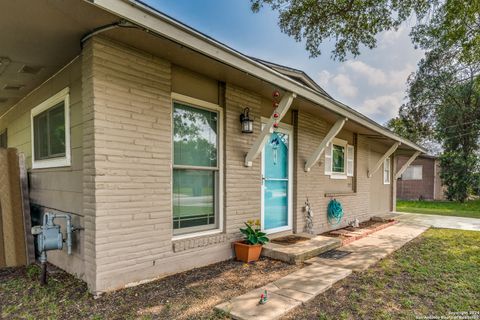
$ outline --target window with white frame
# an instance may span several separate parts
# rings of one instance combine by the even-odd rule
[[[423,166],[421,165],[410,165],[404,172],[401,177],[402,177],[402,180],[422,180],[423,176]]]
[[[31,114],[32,156],[33,168],[46,168],[68,166],[71,164],[70,151],[70,132],[69,109],[69,89],[66,88],[31,110]]]
[[[325,149],[325,175],[329,175],[333,179],[345,179],[350,176],[354,175],[354,145],[349,145],[347,141],[335,138],[328,145]]]
[[[220,135],[221,113],[220,109],[204,107],[178,101],[174,101],[173,106],[173,198],[173,235],[179,235],[216,229],[220,229],[220,208],[219,199],[221,182],[220,177],[221,162],[220,155]]]
[[[390,157],[389,157],[385,159],[383,165],[383,171],[384,175],[383,176],[384,184],[390,184],[391,174],[391,161]]]

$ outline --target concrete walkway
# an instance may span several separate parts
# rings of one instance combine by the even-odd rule
[[[410,241],[425,231],[429,226],[423,225],[409,224],[400,222],[400,223],[379,231],[345,246],[341,247],[339,250],[353,252],[340,260],[335,260],[316,257],[306,261],[308,263],[317,263],[322,265],[341,268],[345,268],[354,271],[363,271],[391,253],[397,250]]]
[[[255,289],[243,295],[216,306],[217,309],[229,314],[232,318],[242,320],[250,319],[263,320],[270,320],[279,318],[294,308],[312,299],[329,288],[338,281],[348,276],[352,271],[347,269],[327,267],[319,264],[313,264],[286,276],[263,287]],[[258,303],[261,295],[266,289],[268,293],[268,303],[261,305]]]
[[[338,260],[327,259],[316,257],[306,261],[309,265],[287,276],[260,288],[255,289],[243,295],[216,306],[217,309],[228,314],[235,319],[244,320],[248,319],[271,320],[280,318],[292,309],[303,304],[329,289],[333,284],[349,275],[354,270],[364,270],[425,231],[429,226],[425,224],[401,222],[397,224],[372,234],[339,249],[353,252],[345,257]],[[264,290],[268,291],[269,301],[261,306],[258,302],[260,297]]]
[[[480,231],[480,219],[463,217],[434,215],[420,214],[410,213],[396,212],[394,218],[400,221],[414,224],[425,225],[434,227],[439,228],[444,228],[476,231]]]

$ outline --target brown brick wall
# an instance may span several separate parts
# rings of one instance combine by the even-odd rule
[[[397,198],[404,200],[417,200],[420,198],[431,200],[435,199],[434,198],[434,170],[435,160],[430,158],[425,158],[419,157],[415,159],[411,165],[423,165],[423,173],[422,180],[407,180],[397,179]],[[403,156],[399,156],[397,159],[397,167],[400,168],[408,161],[409,157]]]

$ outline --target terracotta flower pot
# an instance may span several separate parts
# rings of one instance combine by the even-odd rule
[[[261,244],[251,245],[247,244],[242,241],[237,241],[239,242],[234,242],[234,246],[236,257],[237,260],[242,261],[246,263],[257,261],[259,258],[262,250],[262,246]]]

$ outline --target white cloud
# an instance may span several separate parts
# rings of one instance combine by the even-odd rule
[[[402,69],[392,70],[388,72],[389,75],[388,79],[389,77],[388,83],[390,87],[395,88],[401,88],[405,87],[406,83],[407,80],[409,75],[416,70],[415,66],[411,64],[406,64]]]
[[[347,61],[344,66],[348,71],[352,72],[356,80],[362,81],[362,79],[367,81],[369,85],[380,87],[393,88],[397,89],[405,86],[408,76],[415,71],[415,67],[411,64],[404,64],[403,68],[397,69],[383,70],[372,66],[360,60],[354,61]]]
[[[380,48],[384,48],[392,45],[399,41],[400,39],[404,34],[407,30],[406,26],[405,25],[401,25],[398,30],[388,30],[384,32],[380,35],[379,40]]]
[[[391,94],[385,95],[381,95],[377,97],[373,98],[368,98],[363,101],[357,110],[369,117],[378,119],[383,122],[391,118],[396,116],[398,114],[398,110],[402,102],[402,98],[403,94],[402,91],[398,91]]]
[[[371,66],[361,61],[358,60],[354,61],[347,61],[344,66],[360,76],[365,77],[369,84],[374,85],[381,85],[387,83],[387,77],[384,71],[377,68]]]
[[[322,87],[328,87],[329,83],[331,80],[333,76],[330,72],[326,70],[323,70],[319,73],[318,78],[318,84]]]
[[[341,73],[332,78],[332,82],[336,87],[336,91],[340,93],[341,95],[346,97],[349,98],[353,98],[357,96],[358,90],[356,86],[355,87],[353,83],[348,75]]]

